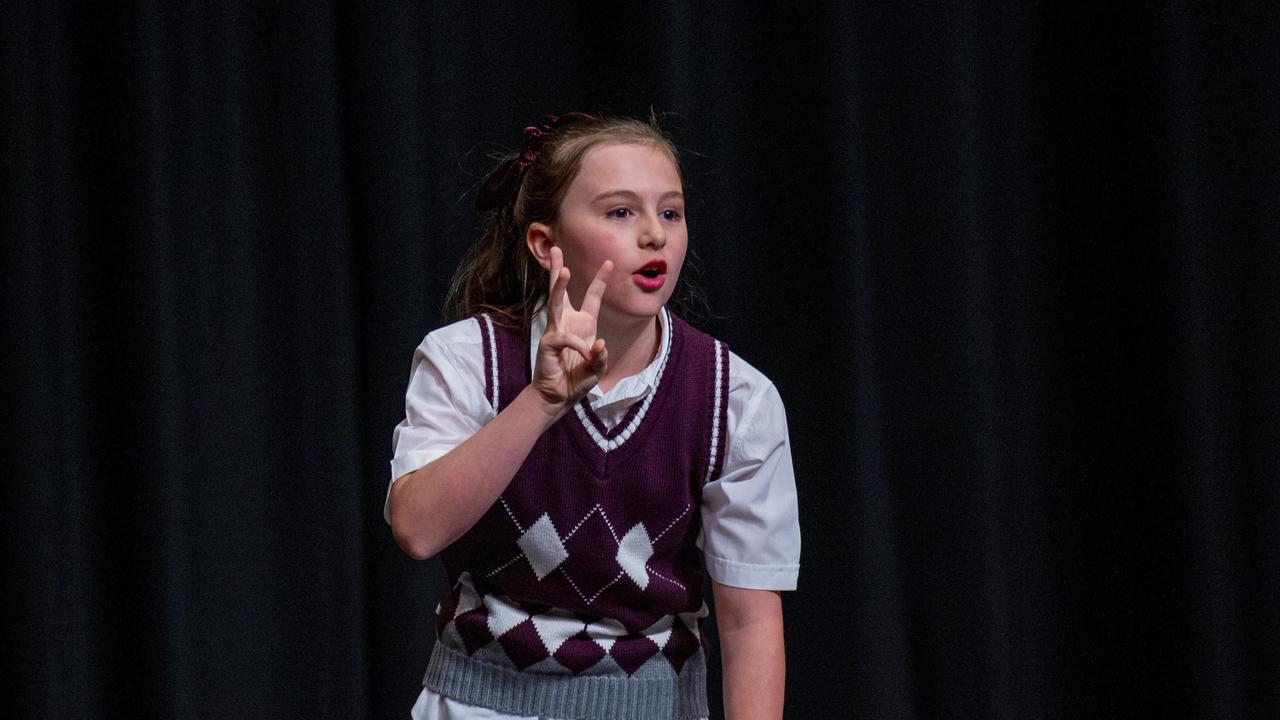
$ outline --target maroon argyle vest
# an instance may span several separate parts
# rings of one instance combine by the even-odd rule
[[[677,674],[701,644],[696,619],[702,616],[704,574],[699,549],[701,487],[720,474],[726,453],[729,353],[726,345],[695,329],[666,310],[667,349],[654,390],[632,406],[615,428],[606,428],[584,399],[541,436],[501,497],[466,534],[441,553],[453,590],[437,610],[437,634],[461,640],[470,655],[496,639],[519,671],[553,657],[555,672],[582,673],[607,654],[628,675],[661,652]],[[500,412],[531,382],[529,332],[496,324],[489,316],[479,316],[485,362],[486,396]],[[572,616],[586,625],[580,637],[548,641],[537,622],[540,612]],[[490,595],[502,597],[529,615],[528,628],[509,627],[478,599]],[[620,625],[618,637],[605,643],[589,636],[602,623]],[[460,613],[459,601],[471,608]]]

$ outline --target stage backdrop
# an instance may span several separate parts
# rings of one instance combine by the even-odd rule
[[[473,192],[492,150],[518,145],[521,127],[549,112],[659,113],[686,157],[693,264],[709,310],[698,321],[775,381],[787,406],[805,539],[799,591],[786,595],[789,718],[1274,717],[1280,714],[1280,139],[1280,8],[1273,4],[1058,7],[1053,3],[835,3],[788,11],[729,3],[564,6],[497,3],[141,3],[94,5],[21,1],[0,10],[4,407],[4,670],[0,684],[11,717],[404,718],[420,686],[443,578],[437,562],[413,562],[395,547],[381,513],[413,347],[440,323],[445,286],[474,229]]]

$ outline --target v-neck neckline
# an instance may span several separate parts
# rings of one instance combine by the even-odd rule
[[[616,388],[633,386],[638,382],[649,387],[641,395],[632,395],[628,409],[623,415],[629,415],[632,407],[656,389],[658,373],[656,369],[670,352],[672,314],[664,305],[659,312],[659,346],[657,354],[640,372],[621,378],[609,391],[613,392]],[[529,326],[527,341],[527,366],[529,370],[529,377],[532,378],[537,358],[538,339],[545,328],[545,313],[540,310],[535,312],[535,321]],[[599,400],[602,406],[610,406],[621,402],[619,398],[608,398],[609,393],[601,393]],[[602,434],[607,434],[609,427],[601,420],[600,424]],[[582,398],[590,405],[591,397],[590,392]],[[622,426],[625,419],[618,422],[615,426]],[[628,396],[623,394],[620,398],[625,400]],[[598,419],[600,414],[593,409]]]
[[[606,454],[617,451],[639,431],[645,419],[650,413],[650,407],[662,389],[662,381],[673,351],[673,321],[664,306],[661,311],[664,315],[660,324],[664,331],[658,361],[658,366],[653,378],[652,386],[643,398],[633,403],[614,428],[608,428],[595,411],[585,396],[574,406],[574,414],[589,440],[602,452]]]

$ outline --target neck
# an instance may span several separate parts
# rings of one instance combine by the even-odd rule
[[[605,339],[609,357],[607,371],[600,379],[598,384],[602,392],[607,392],[619,380],[639,373],[653,361],[660,347],[660,322],[657,316],[650,318],[607,318],[603,313],[597,320],[597,336]]]

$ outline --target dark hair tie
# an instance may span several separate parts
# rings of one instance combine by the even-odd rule
[[[527,169],[536,161],[539,152],[546,136],[566,126],[582,120],[593,119],[589,115],[573,112],[563,116],[547,115],[539,125],[524,127],[524,147],[519,154],[499,164],[483,181],[477,194],[476,203],[476,210],[485,213],[513,200],[517,193]]]

